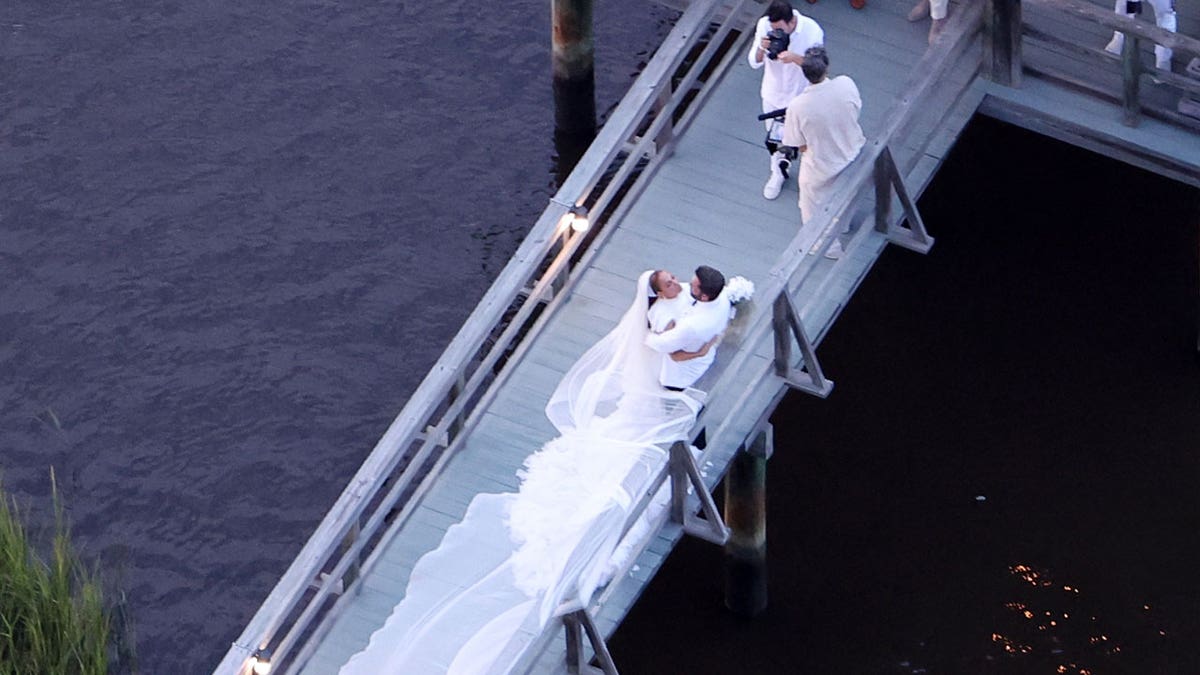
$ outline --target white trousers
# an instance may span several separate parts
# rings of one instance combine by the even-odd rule
[[[1174,33],[1177,29],[1177,19],[1174,7],[1174,0],[1144,0],[1145,4],[1149,4],[1153,9],[1157,26]],[[1155,45],[1156,66],[1161,67],[1165,66],[1169,70],[1169,63],[1173,53],[1171,49],[1160,45]],[[1109,43],[1118,53],[1123,45],[1124,33],[1114,32],[1113,42]],[[1115,0],[1115,12],[1132,18],[1136,15],[1125,13],[1126,4],[1125,0]]]
[[[799,195],[799,205],[801,213],[802,222],[806,224],[812,221],[816,216],[818,207],[824,203],[829,195],[833,179],[814,179],[807,177],[802,164],[798,177]]]

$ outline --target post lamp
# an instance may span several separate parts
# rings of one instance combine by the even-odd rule
[[[250,663],[252,667],[252,671],[254,675],[267,675],[271,672],[270,650],[265,648],[260,648],[254,652],[250,659]]]
[[[587,231],[590,226],[588,209],[582,205],[574,205],[567,211],[571,216],[570,225],[573,230],[578,233]]]

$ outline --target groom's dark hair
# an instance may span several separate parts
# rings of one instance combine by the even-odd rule
[[[702,265],[695,269],[695,275],[700,283],[700,291],[711,300],[715,299],[723,290],[725,283],[725,279],[722,273],[711,267]]]

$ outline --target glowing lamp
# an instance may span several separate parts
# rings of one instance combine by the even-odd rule
[[[271,664],[270,660],[271,652],[264,648],[256,651],[251,657],[250,661],[254,675],[269,675],[271,668]]]
[[[590,226],[588,209],[584,206],[580,205],[576,205],[569,208],[568,212],[571,216],[570,225],[575,232],[586,232]]]

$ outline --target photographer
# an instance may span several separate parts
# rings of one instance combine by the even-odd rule
[[[847,76],[827,77],[829,59],[823,46],[805,51],[803,71],[810,85],[788,105],[782,142],[798,147],[803,154],[799,174],[799,204],[804,228],[814,223],[823,203],[828,196],[835,178],[857,157],[866,140],[858,121],[862,105],[860,93],[854,81]],[[815,238],[820,233],[814,230],[809,233]]]
[[[748,56],[750,67],[763,70],[761,89],[762,109],[764,113],[786,107],[794,97],[800,94],[808,84],[801,69],[804,51],[823,42],[823,31],[815,21],[800,14],[785,0],[772,0],[763,17],[758,20]],[[770,177],[763,190],[763,197],[774,200],[779,195],[795,153],[781,149],[776,134],[773,140],[769,138],[766,144],[770,154]],[[766,120],[766,128],[770,137],[773,130],[779,131],[779,123],[775,120]]]

